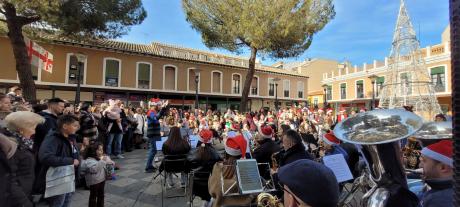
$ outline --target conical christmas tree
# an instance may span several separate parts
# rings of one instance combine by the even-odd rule
[[[384,108],[401,108],[405,106],[413,107],[413,112],[424,118],[427,121],[433,120],[435,115],[441,113],[441,110],[436,97],[434,87],[424,61],[422,52],[414,30],[405,6],[404,0],[401,0],[398,18],[393,38],[392,47],[388,61],[388,67],[385,76],[385,83],[382,87],[380,95],[379,107]]]

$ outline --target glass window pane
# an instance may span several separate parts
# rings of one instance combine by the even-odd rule
[[[175,69],[174,67],[166,67],[165,70],[165,89],[168,90],[173,90],[177,89],[175,87],[176,84]]]
[[[221,83],[220,85],[221,78],[221,74],[217,72],[213,72],[213,90],[212,92],[220,93],[221,91]]]
[[[147,64],[140,63],[138,67],[139,67],[138,78],[140,80],[144,80],[149,81],[150,79],[150,66],[151,65]]]
[[[189,86],[189,91],[195,91],[196,89],[195,75],[195,71],[192,69],[190,70],[189,71],[189,84],[188,82]]]
[[[116,60],[106,60],[106,70],[105,85],[108,86],[116,87],[118,86],[119,78],[119,62]]]

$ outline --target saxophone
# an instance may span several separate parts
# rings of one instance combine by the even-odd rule
[[[264,193],[260,193],[257,197],[257,207],[284,207],[282,201],[275,196],[272,195],[268,193],[262,192]]]

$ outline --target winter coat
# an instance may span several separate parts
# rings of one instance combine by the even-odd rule
[[[212,204],[213,207],[230,206],[234,205],[235,206],[249,206],[253,199],[253,195],[230,196],[223,196],[222,187],[222,180],[221,182],[223,163],[218,161],[214,166],[210,177],[208,183],[208,189],[209,193],[214,200]],[[224,185],[225,190],[229,189],[232,184],[237,181],[236,175],[231,179],[223,179]],[[238,193],[238,186],[233,186],[229,193]]]
[[[271,158],[274,153],[280,151],[281,149],[279,145],[278,145],[271,139],[266,138],[266,139],[261,140],[258,147],[255,150],[254,148],[253,156],[257,161],[259,163],[271,163],[272,159]]]
[[[42,143],[47,135],[49,131],[54,130],[57,128],[57,116],[46,111],[42,111],[38,113],[38,114],[45,118],[45,122],[42,124],[37,125],[36,130],[36,132],[34,136],[34,144],[33,151],[37,154],[39,150]]]
[[[74,161],[74,156],[76,149],[71,143],[69,139],[63,136],[60,132],[52,131],[47,135],[40,148],[38,156],[39,157],[39,161],[42,165],[38,173],[35,184],[34,189],[39,193],[44,193],[45,189],[46,179],[46,173],[49,167],[57,167],[61,166],[72,165]]]
[[[281,167],[297,160],[302,159],[308,159],[312,160],[312,159],[311,155],[306,152],[305,149],[305,148],[302,143],[300,143],[293,146],[287,150],[285,151],[283,150],[280,154],[280,164],[279,162],[280,167]]]
[[[449,207],[453,206],[453,187],[452,180],[450,179],[447,179],[443,180],[426,180],[426,182],[431,188],[431,190],[427,191],[422,197],[420,204],[421,207]]]
[[[17,180],[12,172],[9,161],[14,155],[17,149],[17,144],[9,139],[5,136],[0,136],[0,194],[0,203],[4,206],[11,206],[12,195],[20,189]]]
[[[209,177],[215,164],[216,163],[222,160],[218,153],[214,148],[210,147],[210,159],[206,161],[199,158],[197,150],[196,150],[188,156],[188,159],[191,164],[192,169],[195,169],[193,178],[193,191],[194,195],[198,196],[205,200],[209,201],[212,198],[208,191],[208,185]]]
[[[137,134],[142,134],[142,135],[144,134],[145,120],[145,116],[141,114],[136,114],[138,113],[134,114],[134,118],[136,119],[137,123],[136,129],[135,129],[134,133]]]
[[[81,172],[83,172],[85,176],[85,180],[88,187],[102,182],[105,181],[106,177],[105,168],[106,170],[106,162],[102,160],[99,160],[99,161],[91,157],[87,159],[82,161],[81,168]]]
[[[32,206],[31,195],[34,182],[35,178],[35,157],[32,149],[24,144],[21,137],[3,129],[2,128],[0,136],[14,140],[17,144],[17,148],[16,152],[9,161],[9,164],[11,168],[11,174],[15,175],[16,181],[15,187],[17,186],[12,194],[12,199],[11,206]]]
[[[159,120],[165,115],[166,110],[167,109],[163,108],[158,112],[153,112],[155,111],[151,110],[147,113],[147,137],[150,139],[160,140],[161,138],[161,128]]]
[[[80,122],[80,128],[78,132],[77,132],[82,138],[85,137],[89,138],[91,141],[95,141],[97,139],[98,135],[98,131],[97,127],[96,120],[92,114],[86,111],[81,111]]]

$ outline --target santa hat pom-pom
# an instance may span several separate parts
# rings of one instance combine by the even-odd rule
[[[205,143],[201,143],[201,147],[205,147]]]

